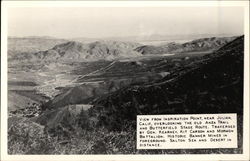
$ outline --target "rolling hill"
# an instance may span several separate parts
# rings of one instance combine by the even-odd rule
[[[40,104],[46,101],[48,99],[45,96],[37,94],[36,93],[35,91],[16,90],[9,90],[8,93],[8,112],[13,111],[21,109],[23,109],[29,105],[34,104],[32,103],[39,104]]]
[[[218,49],[229,42],[235,39],[237,37],[212,37],[210,38],[206,38],[198,39],[188,42],[182,44],[178,43],[173,43],[175,42],[169,43],[164,45],[156,46],[149,45],[141,46],[135,49],[135,51],[139,52],[144,55],[155,54],[159,54],[178,53],[191,52],[210,51],[214,51]]]
[[[61,44],[56,45],[52,48],[48,50],[44,51],[40,51],[35,53],[29,54],[25,53],[21,53],[12,57],[13,59],[17,60],[29,60],[33,61],[40,60],[77,60],[75,61],[84,60],[90,60],[104,59],[108,60],[123,57],[134,57],[140,55],[140,54],[132,50],[135,48],[140,45],[136,43],[125,42],[107,41],[98,41],[86,44],[81,44],[83,43],[73,41],[69,41]]]
[[[63,39],[59,39],[51,37],[8,37],[8,58],[10,58],[17,55],[17,54],[24,53],[28,54],[36,52],[43,51],[47,50],[53,47],[58,44],[60,44],[65,42],[67,41]]]

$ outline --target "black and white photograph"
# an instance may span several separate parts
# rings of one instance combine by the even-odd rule
[[[173,5],[153,6],[148,5],[122,6],[103,5],[89,6],[55,6],[56,2],[51,6],[38,5],[30,6],[21,5],[17,7],[6,7],[6,53],[1,52],[1,58],[6,57],[6,78],[2,75],[6,80],[6,93],[1,92],[2,101],[1,106],[1,116],[5,115],[6,131],[7,155],[118,155],[138,155],[146,157],[153,155],[184,155],[201,154],[218,156],[227,154],[246,155],[247,147],[242,145],[249,146],[248,133],[248,129],[249,106],[248,102],[249,86],[244,80],[249,80],[248,52],[245,47],[249,37],[246,31],[246,11],[249,15],[248,2],[238,3],[244,5],[233,5],[199,6],[188,5],[184,6]],[[2,95],[6,95],[7,101],[3,99]],[[5,108],[6,114],[2,113]]]

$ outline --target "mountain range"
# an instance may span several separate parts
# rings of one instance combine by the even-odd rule
[[[133,57],[141,55],[135,51],[132,50],[140,45],[137,43],[124,42],[108,41],[98,41],[86,44],[74,41],[71,41],[60,44],[56,45],[50,49],[43,51],[36,52],[28,54],[26,53],[21,53],[17,54],[14,56],[10,57],[10,59],[19,60],[28,60],[32,61],[41,60],[84,60],[111,59],[123,57]]]
[[[198,39],[188,42],[182,44],[173,42],[164,45],[156,46],[149,45],[141,46],[135,49],[137,51],[143,54],[144,55],[155,54],[159,54],[178,53],[191,52],[210,51],[214,51],[236,38],[237,37],[213,37],[209,38],[204,38]]]
[[[217,37],[199,39],[188,42],[182,44],[173,42],[162,45],[157,46],[147,45],[143,45],[139,43],[133,42],[110,41],[106,40],[106,41],[101,40],[89,43],[83,43],[75,41],[69,41],[61,39],[46,38],[37,38],[32,37],[23,39],[19,38],[9,38],[8,50],[9,56],[8,55],[9,60],[22,61],[26,61],[59,60],[71,60],[80,61],[78,60],[89,61],[103,59],[109,60],[113,60],[119,58],[133,57],[137,57],[143,55],[149,55],[177,53],[192,52],[196,52],[216,50],[236,38],[234,37],[223,37],[215,38]]]

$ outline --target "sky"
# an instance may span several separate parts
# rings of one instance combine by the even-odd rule
[[[61,38],[72,38],[81,37],[92,38],[115,37],[141,36],[158,35],[184,35],[207,34],[225,34],[238,35],[243,34],[244,10],[240,7],[143,7],[139,8],[131,7],[125,7],[121,8],[116,7],[110,8],[85,7],[85,8],[80,7],[54,8],[50,7],[44,8],[19,8],[9,8],[8,13],[8,36],[49,36]]]

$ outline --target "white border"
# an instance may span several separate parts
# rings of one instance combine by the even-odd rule
[[[2,1],[1,20],[1,36],[1,84],[1,160],[8,161],[29,161],[51,160],[55,161],[60,160],[249,160],[249,1],[175,1],[177,2],[171,1]],[[211,154],[181,155],[8,155],[7,152],[7,79],[7,9],[10,7],[200,7],[202,6],[239,6],[244,7],[245,13],[245,26],[244,24],[245,39],[244,71],[244,124],[243,122],[244,127],[243,132],[244,130],[243,154],[223,154],[215,155]]]

